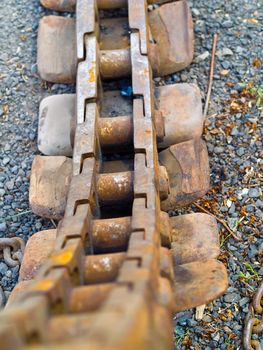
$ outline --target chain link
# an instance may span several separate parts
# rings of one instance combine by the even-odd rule
[[[0,251],[5,263],[10,267],[14,267],[21,264],[25,247],[25,243],[24,242],[21,238],[17,237],[14,237],[10,238],[0,238]],[[6,300],[5,297],[4,291],[1,285],[0,286],[0,308],[4,305]]]
[[[245,321],[243,340],[244,350],[263,350],[263,281],[262,281],[254,296],[247,315]]]

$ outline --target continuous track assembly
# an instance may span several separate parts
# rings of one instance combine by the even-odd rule
[[[32,236],[27,244],[20,272],[20,281],[10,297],[7,306],[0,314],[0,349],[55,349],[161,350],[173,348],[173,329],[172,318],[174,313],[210,302],[224,292],[227,286],[227,275],[223,264],[216,260],[219,250],[217,226],[213,217],[198,213],[169,218],[167,211],[190,203],[204,194],[209,186],[209,171],[206,145],[201,139],[203,123],[200,93],[195,85],[183,84],[155,87],[152,76],[169,74],[184,68],[191,62],[193,54],[193,31],[190,11],[186,1],[105,0],[42,0],[43,6],[60,11],[76,11],[76,17],[46,16],[40,22],[38,41],[38,64],[40,76],[45,80],[58,83],[76,83],[76,94],[51,96],[44,99],[40,106],[38,146],[43,155],[36,157],[33,163],[30,188],[30,204],[34,212],[44,217],[59,220],[57,229],[39,232]]]

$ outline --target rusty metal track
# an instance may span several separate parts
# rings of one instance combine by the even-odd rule
[[[152,34],[161,35],[154,23],[179,7],[189,25],[189,14],[185,0],[162,5],[166,1],[124,0],[101,1],[89,0],[67,1],[43,0],[42,5],[62,11],[76,9],[76,37],[73,52],[69,46],[70,56],[75,51],[76,72],[65,78],[66,67],[60,75],[52,74],[42,64],[47,54],[41,44],[49,45],[48,40],[42,41],[52,21],[53,33],[66,33],[57,29],[61,20],[53,18],[42,21],[39,37],[39,62],[40,74],[62,81],[76,79],[75,111],[74,117],[67,112],[70,120],[67,131],[68,143],[73,145],[73,158],[38,156],[34,162],[31,179],[30,199],[33,210],[41,215],[60,219],[57,229],[38,233],[28,242],[20,274],[20,281],[7,306],[0,314],[0,344],[3,349],[94,349],[125,350],[172,349],[172,315],[176,312],[209,302],[223,293],[227,285],[227,278],[224,266],[215,259],[219,253],[216,223],[206,214],[192,214],[172,219],[163,211],[175,206],[187,204],[205,192],[208,185],[207,149],[200,139],[202,122],[195,136],[189,138],[186,120],[179,123],[164,120],[163,113],[174,112],[169,90],[160,90],[159,97],[153,83],[152,74],[167,74],[166,70],[181,69],[187,60],[178,66],[173,51],[164,54]],[[107,61],[103,67],[102,48],[120,39],[118,26],[110,40],[105,34],[102,45],[101,24],[107,11],[127,7],[126,17],[120,23],[127,23],[124,38],[126,59],[121,63],[124,47],[106,50]],[[104,79],[128,76],[129,96],[120,103],[117,115],[115,96],[121,96],[122,91],[118,84],[114,84],[114,94],[105,91]],[[189,87],[176,90],[178,103],[182,109],[183,95]],[[154,13],[149,15],[147,5],[156,2],[160,5]],[[48,119],[48,108],[40,117],[40,126]],[[154,61],[154,52],[158,53],[159,62]],[[118,161],[113,161],[118,149]],[[161,39],[168,41],[166,32]],[[171,65],[167,69],[167,57]],[[117,10],[115,17],[120,22]],[[61,53],[54,57],[65,57]],[[158,147],[163,151],[158,155]]]

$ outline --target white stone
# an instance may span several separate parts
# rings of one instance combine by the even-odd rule
[[[45,155],[53,156],[55,155],[72,156],[72,149],[70,137],[71,125],[75,112],[75,94],[64,94],[62,95],[56,95],[48,97],[42,100],[39,110],[38,142],[38,150]]]

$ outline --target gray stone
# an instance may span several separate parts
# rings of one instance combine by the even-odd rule
[[[244,148],[242,147],[238,149],[237,152],[238,156],[242,156],[245,152]]]
[[[11,270],[7,270],[6,274],[4,275],[8,278],[12,277],[12,273]]]
[[[261,219],[263,217],[263,213],[262,210],[256,210],[255,213],[256,216]]]
[[[220,58],[224,56],[231,56],[233,55],[233,51],[230,49],[225,47],[225,48],[222,49],[217,51],[216,55]]]
[[[207,59],[208,57],[209,59],[210,53],[207,51],[204,52],[196,57],[195,60],[196,63],[198,63]]]
[[[233,214],[234,213],[236,208],[235,209],[235,205],[236,204],[232,203],[230,208],[228,212],[230,213],[228,214]]]
[[[227,303],[234,303],[238,302],[241,298],[241,296],[237,293],[229,293],[231,294],[226,294],[224,297],[224,301]]]
[[[243,91],[246,85],[242,83],[239,83],[235,85],[234,88],[236,91],[241,92]],[[241,115],[239,113],[238,115],[239,119]]]
[[[231,67],[231,63],[230,62],[225,60],[226,61],[221,62],[222,67],[227,70],[228,69]]]
[[[247,212],[254,212],[255,208],[253,205],[247,205],[246,208]]]
[[[242,325],[236,324],[234,324],[233,329],[234,331],[238,331],[242,330],[243,326],[242,328]]]
[[[181,78],[182,82],[186,82],[188,79],[187,75],[185,74],[181,74]]]
[[[221,212],[227,212],[228,211],[228,207],[226,206],[222,206],[224,207],[221,207],[220,211],[221,209]]]
[[[261,192],[259,188],[253,188],[249,189],[249,190],[248,194],[250,198],[256,198],[260,197]]]
[[[4,157],[2,163],[3,161],[3,165],[7,165],[10,161],[10,158],[8,157]]]
[[[231,135],[234,136],[240,135],[239,134],[239,132],[237,128],[233,128],[231,131]]]
[[[3,277],[5,275],[8,270],[8,268],[6,264],[2,262],[0,262],[0,273]]]
[[[212,337],[214,341],[218,342],[220,340],[220,336],[219,332],[215,333],[214,333],[210,336]]]
[[[220,153],[224,152],[224,148],[220,146],[216,146],[214,149],[214,151],[216,154],[220,154]]]
[[[229,21],[226,21],[222,22],[221,26],[224,28],[231,28],[233,26],[232,22],[228,20]]]
[[[239,303],[240,307],[241,307],[250,302],[250,298],[246,297],[245,297],[241,299],[240,299]]]
[[[0,232],[5,232],[7,227],[6,222],[0,222]]]
[[[11,150],[11,146],[8,142],[7,144],[5,144],[4,150],[6,151],[10,151]]]
[[[212,322],[212,318],[208,315],[204,315],[202,319],[202,321],[208,323]]]
[[[192,8],[192,12],[196,17],[200,15],[200,11],[198,9],[194,8]]]
[[[6,184],[5,184],[7,189],[10,190],[12,190],[14,187],[14,180],[13,179],[11,180],[6,182]]]

